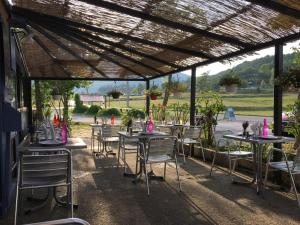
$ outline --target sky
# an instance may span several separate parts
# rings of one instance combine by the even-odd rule
[[[197,68],[197,71],[196,76],[200,76],[204,73],[208,73],[209,75],[213,75],[225,70],[232,68],[241,63],[247,61],[251,61],[257,58],[260,58],[269,55],[274,55],[275,50],[274,46],[270,48],[265,49],[258,51],[256,51],[255,54],[251,55],[239,60],[234,61],[229,63],[223,64],[219,62],[213,63],[209,65],[200,67]],[[293,52],[292,48],[295,47],[300,47],[300,40],[297,41],[288,43],[284,46],[283,52],[284,50],[284,54],[288,54]],[[187,71],[182,72],[188,75],[191,75],[191,71],[187,69]]]

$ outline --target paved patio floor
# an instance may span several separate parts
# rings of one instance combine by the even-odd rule
[[[180,170],[183,192],[179,192],[176,179],[174,165],[168,165],[167,170],[167,177],[165,182],[152,180],[150,185],[151,197],[146,196],[146,186],[144,181],[133,185],[132,178],[124,177],[122,167],[118,168],[116,156],[110,156],[106,158],[94,158],[89,148],[84,150],[73,150],[75,185],[75,199],[80,206],[75,211],[75,216],[86,220],[94,225],[161,225],[214,224],[300,224],[300,210],[297,205],[292,194],[267,189],[264,199],[256,194],[254,187],[233,185],[229,176],[223,170],[216,170],[212,177],[208,176],[210,164],[196,159],[188,159],[186,165],[181,165]],[[26,223],[67,217],[67,211],[64,207],[56,205],[54,201],[49,198],[49,204],[37,212],[22,216],[21,222]],[[7,218],[0,220],[0,225],[8,225],[13,224],[13,209]],[[159,165],[153,167],[155,174],[162,174],[163,166]],[[134,155],[128,157],[130,169],[134,170]],[[85,141],[89,144],[89,138],[85,136]],[[26,201],[22,208],[29,205]],[[41,195],[46,193],[37,193]]]

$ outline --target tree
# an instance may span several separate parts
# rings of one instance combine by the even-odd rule
[[[162,105],[165,106],[167,106],[170,93],[170,89],[169,88],[172,82],[172,75],[171,73],[168,77],[168,80],[166,84],[165,82],[165,86],[164,84],[165,88],[164,97]]]
[[[206,73],[202,74],[199,78],[198,76],[196,84],[197,90],[199,92],[205,92],[211,90],[212,90],[212,85],[211,80],[208,74],[209,73]]]
[[[51,93],[54,91],[58,92],[61,96],[60,102],[62,102],[63,106],[63,115],[64,121],[68,121],[69,119],[69,111],[68,102],[73,94],[73,89],[76,88],[86,87],[90,85],[92,83],[89,81],[70,80],[62,81],[55,80],[51,80],[47,81],[41,81],[37,83],[34,88],[39,90],[35,90],[35,95],[36,105],[40,104],[39,107],[39,113],[44,110],[45,107],[49,106],[49,102],[51,102]],[[55,109],[55,106],[52,101],[52,104]],[[57,113],[60,114],[60,108]]]

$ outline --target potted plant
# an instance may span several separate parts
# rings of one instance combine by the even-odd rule
[[[112,96],[113,99],[118,99],[122,94],[123,96],[123,93],[119,91],[115,90],[113,90],[109,92],[108,91],[107,96]]]
[[[241,79],[236,75],[232,72],[224,76],[220,79],[219,84],[220,86],[224,86],[227,93],[228,92],[235,92],[237,91],[237,87],[241,85]]]
[[[184,92],[188,90],[188,86],[185,84],[178,81],[174,81],[176,82],[171,82],[168,87],[170,91],[171,92],[172,92],[174,96],[179,97],[180,97],[182,92]]]
[[[294,104],[289,105],[287,106],[289,111],[289,122],[290,122],[286,127],[287,132],[295,137],[296,141],[295,139],[294,149],[297,149],[300,144],[300,67],[290,69],[286,74],[283,75],[279,78],[275,80],[275,83],[286,89],[291,88],[292,88],[298,91],[298,97],[294,103]]]
[[[158,96],[161,96],[162,94],[163,93],[159,90],[157,86],[152,86],[150,89],[145,91],[145,95],[150,96],[151,100],[156,100]]]
[[[60,100],[62,96],[62,95],[59,90],[58,88],[54,88],[51,92],[51,97],[52,95],[53,100]]]

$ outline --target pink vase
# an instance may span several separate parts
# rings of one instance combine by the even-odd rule
[[[267,120],[268,119],[264,118],[263,126],[263,130],[262,134],[263,132],[263,137],[269,136],[268,135],[268,129]]]
[[[61,138],[64,145],[65,144],[67,143],[67,126],[65,122],[64,122],[62,126],[61,134]]]

